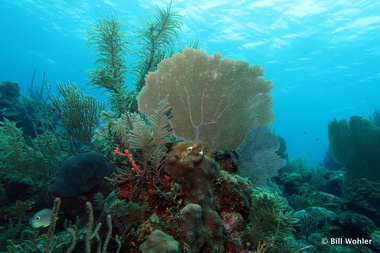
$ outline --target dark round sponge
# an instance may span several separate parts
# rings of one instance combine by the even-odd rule
[[[103,181],[104,177],[109,175],[112,169],[112,165],[104,158],[102,154],[93,151],[89,152],[82,153],[77,156],[71,156],[67,158],[63,161],[61,165],[58,169],[58,173],[55,184],[55,190],[61,195],[65,197],[73,197],[89,192]]]

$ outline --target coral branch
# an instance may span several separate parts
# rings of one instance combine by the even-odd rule
[[[132,165],[132,167],[131,169],[136,172],[140,174],[142,174],[143,171],[140,169],[134,160],[133,156],[132,155],[129,151],[128,149],[124,149],[124,153],[120,152],[118,147],[117,146],[114,152],[115,154],[119,154],[118,155],[127,157]]]

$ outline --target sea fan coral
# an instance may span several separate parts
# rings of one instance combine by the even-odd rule
[[[158,103],[168,95],[169,104],[172,108],[173,117],[171,121],[175,136],[186,141],[202,141],[206,142],[215,150],[236,149],[242,144],[249,130],[256,127],[270,124],[273,120],[271,91],[272,83],[262,78],[263,70],[257,65],[251,65],[247,62],[225,58],[221,59],[221,54],[217,53],[209,57],[204,51],[185,48],[183,52],[175,55],[171,58],[164,60],[160,63],[156,72],[149,73],[146,79],[146,85],[138,98],[139,110],[147,115],[151,115],[157,107]]]

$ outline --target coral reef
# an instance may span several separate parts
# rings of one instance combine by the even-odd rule
[[[181,212],[180,217],[181,226],[184,231],[184,235],[182,239],[184,247],[183,251],[188,252],[199,252],[199,249],[204,245],[205,239],[205,231],[202,219],[203,214],[201,205],[191,203],[186,205]]]
[[[180,253],[180,246],[178,242],[171,236],[167,234],[160,230],[156,230],[150,234],[147,238],[145,242],[140,246],[140,249],[142,253],[153,253],[157,252],[168,253]]]
[[[16,82],[12,82],[6,81],[0,85],[0,108],[11,108],[13,105],[18,103],[18,98],[20,95],[20,88]]]
[[[380,226],[380,218],[378,212],[380,209],[380,183],[376,183],[364,178],[360,179],[355,179],[347,188],[344,197],[345,202],[351,209],[356,211],[361,214],[365,215],[373,220],[377,226]]]
[[[39,101],[33,100],[27,97],[23,97],[19,100],[20,94],[20,88],[18,84],[14,82],[6,81],[0,84],[0,117],[2,121],[6,119],[16,123],[14,124],[23,131],[23,136],[27,138],[31,137],[34,138],[39,134],[45,132],[45,128],[52,118],[52,115],[46,106]]]
[[[222,229],[222,221],[215,209],[213,186],[213,180],[215,179],[218,172],[218,165],[211,157],[211,152],[207,145],[203,143],[181,142],[176,145],[166,158],[166,163],[165,172],[171,176],[177,178],[185,183],[186,194],[184,198],[185,204],[198,204],[202,210],[202,219],[206,240],[206,248],[213,252],[223,252]]]
[[[2,173],[12,174],[21,178],[24,176],[34,176],[39,175],[42,179],[46,179],[54,174],[54,170],[61,161],[66,157],[75,152],[74,144],[64,131],[60,131],[60,127],[55,124],[52,114],[46,105],[26,97],[18,99],[19,93],[11,90],[8,86],[10,83],[15,91],[19,89],[17,83],[6,82],[0,85],[0,87],[8,87],[1,90],[6,93],[0,94],[4,99],[4,101],[13,101],[0,110],[0,116],[2,120],[0,123],[0,137],[2,140],[2,146],[0,149],[0,164]],[[12,100],[5,97],[12,95]]]
[[[156,8],[156,12],[136,31],[138,42],[136,60],[132,65],[135,76],[135,90],[128,92],[125,75],[127,71],[126,52],[131,41],[123,25],[116,16],[102,16],[88,33],[89,44],[98,52],[95,69],[88,72],[91,86],[104,89],[110,96],[110,107],[106,112],[100,103],[83,93],[72,83],[57,85],[62,97],[48,94],[49,102],[41,94],[47,85],[45,74],[40,88],[30,92],[35,99],[19,98],[20,91],[17,83],[5,82],[0,85],[1,110],[0,137],[2,141],[0,152],[0,252],[147,252],[269,252],[380,252],[379,187],[378,179],[379,149],[378,109],[370,121],[354,115],[349,122],[333,120],[329,125],[330,151],[324,165],[309,168],[305,154],[288,162],[285,140],[273,134],[266,125],[273,121],[271,90],[272,82],[263,79],[263,69],[247,62],[223,59],[219,52],[210,57],[203,51],[187,48],[175,54],[179,30],[182,24],[180,15],[172,11],[171,5],[166,9]],[[38,211],[47,209],[50,216],[42,226],[31,227],[28,222]],[[326,238],[358,240],[362,238],[372,243],[366,244],[322,244]],[[96,129],[99,120],[103,125]]]
[[[261,241],[267,241],[273,244],[277,241],[281,241],[292,233],[293,227],[297,221],[293,216],[292,211],[287,211],[287,207],[284,202],[284,200],[275,194],[264,191],[259,188],[253,191],[253,195],[251,212],[249,234],[251,242],[257,247],[259,247]]]

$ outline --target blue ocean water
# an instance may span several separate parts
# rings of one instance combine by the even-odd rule
[[[199,46],[210,54],[220,52],[225,57],[244,60],[254,64],[260,64],[265,70],[265,78],[273,81],[274,85],[273,93],[276,118],[272,126],[276,133],[286,139],[289,158],[294,158],[303,153],[307,155],[311,165],[321,162],[328,146],[327,125],[333,118],[342,119],[356,114],[367,118],[373,111],[375,107],[380,108],[380,43],[380,1],[330,0],[269,0],[255,1],[241,0],[237,1],[221,0],[216,1],[200,0],[173,0],[172,9],[182,14],[184,25],[180,35],[184,42],[199,38]],[[88,87],[81,85],[87,82],[86,70],[93,68],[94,53],[86,47],[86,31],[89,24],[95,23],[101,14],[117,14],[122,22],[128,24],[130,31],[142,24],[141,20],[154,11],[155,5],[166,8],[170,1],[76,0],[65,1],[19,0],[2,0],[0,4],[0,64],[1,68],[0,80],[18,82],[24,95],[31,81],[34,70],[37,69],[35,82],[39,81],[45,71],[49,84],[53,87],[58,82],[72,81],[78,83],[82,89],[89,93]]]

